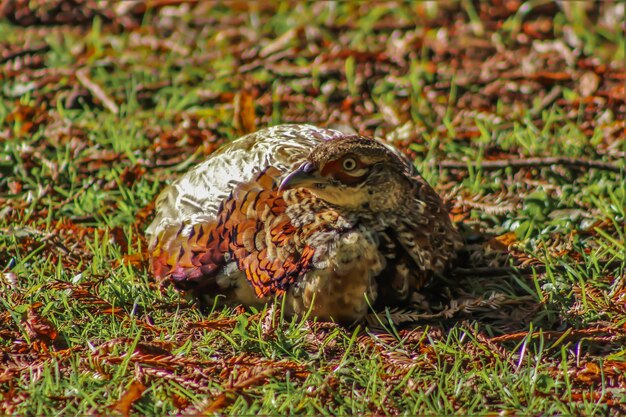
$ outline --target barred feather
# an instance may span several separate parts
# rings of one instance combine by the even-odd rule
[[[283,125],[261,130],[231,143],[179,179],[158,198],[156,218],[148,229],[153,272],[159,279],[172,282],[180,289],[211,298],[222,294],[230,301],[252,304],[264,302],[277,295],[287,295],[287,310],[297,314],[312,309],[318,317],[345,320],[359,319],[366,314],[368,302],[377,301],[386,305],[405,305],[434,272],[444,270],[454,258],[461,242],[440,199],[407,159],[396,150],[377,141],[308,126]],[[358,161],[346,165],[344,159]]]

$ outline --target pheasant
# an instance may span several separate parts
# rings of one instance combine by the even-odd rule
[[[191,293],[205,303],[213,303],[218,296],[227,302],[258,306],[282,295],[287,314],[311,314],[319,318],[345,322],[363,319],[371,306],[406,306],[435,272],[441,272],[454,260],[461,241],[438,195],[419,174],[411,162],[396,149],[377,140],[308,125],[278,125],[249,134],[224,146],[173,183],[157,198],[155,218],[147,230],[152,272],[162,282],[172,282],[176,288]]]

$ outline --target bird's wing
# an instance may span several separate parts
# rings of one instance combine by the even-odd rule
[[[308,125],[279,125],[257,131],[225,145],[211,155],[204,161],[190,170],[164,190],[157,199],[155,218],[146,231],[152,249],[159,244],[159,238],[166,230],[184,227],[181,232],[185,235],[190,234],[192,225],[214,221],[217,217],[220,203],[228,198],[238,184],[250,181],[260,172],[270,166],[285,171],[304,159],[315,145],[325,140],[340,136],[339,132]]]
[[[238,185],[220,207],[216,221],[192,224],[189,233],[183,235],[182,230],[166,229],[153,252],[153,272],[161,278],[170,277],[178,288],[188,290],[204,290],[215,286],[215,280],[227,262],[234,261],[246,277],[259,298],[282,293],[303,273],[309,269],[315,251],[308,246],[294,246],[296,229],[285,212],[287,206],[277,188],[282,172],[273,167],[269,167],[252,180]]]
[[[398,218],[397,223],[393,225],[396,232],[396,238],[413,260],[420,270],[438,272],[444,270],[456,257],[456,252],[462,245],[460,235],[453,225],[446,211],[442,200],[435,191],[418,173],[409,178],[414,183],[413,194],[410,204],[403,208],[403,213]]]

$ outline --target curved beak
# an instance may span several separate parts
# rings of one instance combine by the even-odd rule
[[[284,178],[279,187],[279,191],[283,191],[289,189],[295,188],[310,184],[316,181],[312,173],[316,167],[311,162],[306,162],[301,165],[297,169],[290,173]]]

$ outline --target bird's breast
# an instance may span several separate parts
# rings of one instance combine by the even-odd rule
[[[316,245],[316,251],[313,261],[313,267],[287,292],[287,304],[293,313],[302,314],[310,310],[318,317],[343,321],[357,320],[365,315],[369,304],[373,304],[377,297],[376,277],[385,269],[386,260],[379,250],[376,237],[368,230],[362,227],[357,227],[351,230],[342,232],[325,230],[312,235],[309,244]]]

